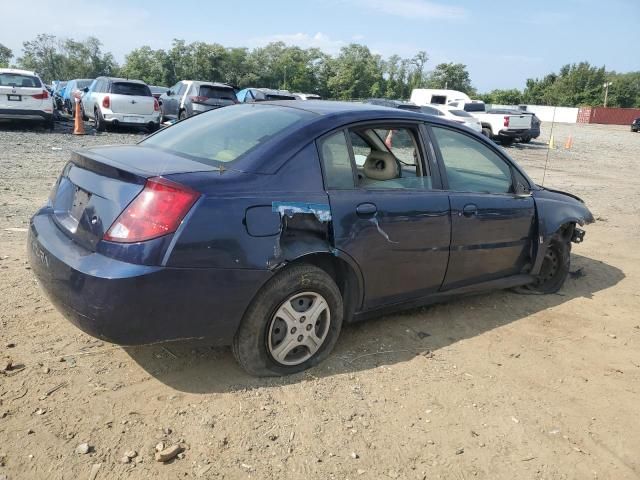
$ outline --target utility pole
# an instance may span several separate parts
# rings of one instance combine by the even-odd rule
[[[603,84],[604,89],[605,87],[604,105],[605,109],[607,107],[608,91],[610,85],[611,87],[612,83],[613,82],[607,82]]]

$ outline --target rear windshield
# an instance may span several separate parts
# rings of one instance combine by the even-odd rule
[[[114,82],[111,87],[111,93],[116,94],[135,96],[152,96],[148,86],[144,84],[137,83],[123,82]]]
[[[266,100],[295,100],[295,97],[291,96],[274,94],[266,94]]]
[[[234,91],[230,88],[218,87],[207,85],[201,85],[199,89],[199,95],[208,98],[223,99],[235,101],[236,97]]]
[[[238,105],[217,109],[190,118],[186,121],[179,122],[142,141],[142,145],[155,147],[175,153],[185,155],[206,164],[215,165],[234,161],[258,146],[269,141],[274,137],[297,123],[316,117],[313,113],[297,109],[251,103]]]
[[[464,106],[464,110],[468,112],[484,112],[485,110],[485,104],[483,103],[466,103]]]
[[[451,113],[456,116],[461,117],[472,117],[472,115],[465,111],[461,110],[450,110],[450,114]]]
[[[0,86],[18,87],[39,88],[42,86],[40,80],[36,77],[28,75],[9,73],[0,73]]]

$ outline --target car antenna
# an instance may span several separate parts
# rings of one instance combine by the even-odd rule
[[[544,187],[544,183],[548,164],[550,151],[553,146],[553,131],[555,123],[555,116],[557,107],[555,105],[554,107],[552,119],[552,123],[550,133],[550,138],[547,150],[543,175],[541,186]]]

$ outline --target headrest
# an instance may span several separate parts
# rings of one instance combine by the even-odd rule
[[[388,180],[398,178],[400,173],[398,162],[394,155],[388,152],[372,150],[366,159],[363,168],[364,173],[368,178],[376,180]]]

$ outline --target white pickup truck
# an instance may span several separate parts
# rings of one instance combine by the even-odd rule
[[[509,114],[487,113],[484,102],[475,100],[469,101],[459,100],[457,101],[449,102],[448,106],[452,106],[467,111],[481,122],[483,134],[491,139],[496,140],[505,145],[510,145],[515,141],[526,136],[531,128],[532,115],[528,114]]]

